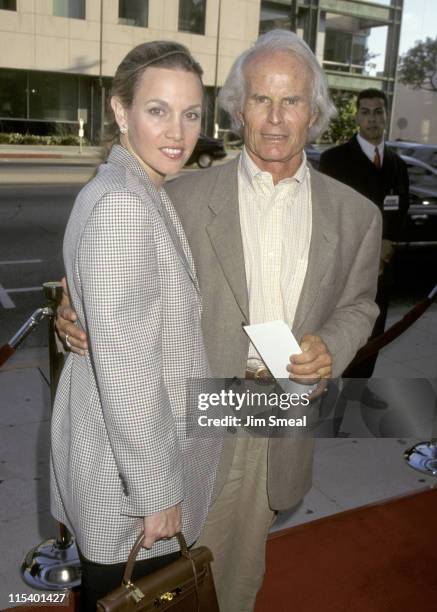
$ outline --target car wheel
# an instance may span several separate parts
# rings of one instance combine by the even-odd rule
[[[197,163],[200,168],[204,169],[210,167],[213,161],[211,156],[207,153],[204,153],[200,154],[197,160]]]

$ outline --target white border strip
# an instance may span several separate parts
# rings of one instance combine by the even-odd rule
[[[7,290],[5,290],[3,286],[0,283],[0,304],[6,309],[10,309],[15,308],[15,304],[11,299],[8,294]]]
[[[7,293],[21,293],[38,291],[42,291],[44,289],[40,286],[36,286],[37,287],[12,288],[8,289],[7,288]]]
[[[4,261],[0,261],[0,265],[9,265],[28,264],[41,263],[44,261],[40,259],[34,259],[32,260],[16,260]]]

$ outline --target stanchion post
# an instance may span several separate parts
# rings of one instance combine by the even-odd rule
[[[409,466],[429,476],[437,476],[437,438],[434,438],[429,441],[422,442],[417,444],[410,449],[404,452],[404,456],[405,460]]]
[[[54,321],[57,307],[62,299],[62,285],[58,282],[47,282],[43,284],[43,288],[47,303],[52,313],[48,320],[48,342],[49,354],[50,376],[51,403],[52,407],[64,361],[64,354],[58,348],[56,340],[56,334],[54,325]]]
[[[74,539],[68,529],[63,524],[59,524],[59,536],[42,542],[37,546],[28,552],[21,566],[23,580],[33,588],[44,590],[59,590],[70,589],[76,586],[80,585],[81,577],[80,561]],[[48,335],[50,375],[51,404],[53,404],[64,361],[64,355],[58,349],[54,324],[56,309],[62,298],[62,285],[58,282],[45,282],[42,287],[47,300],[48,324]]]
[[[427,475],[437,476],[437,430],[436,432],[437,423],[434,423],[432,435],[432,439],[428,441],[420,442],[404,453],[404,458],[409,466]],[[436,284],[427,297],[428,302],[430,305],[437,296],[437,286]],[[437,397],[436,399],[436,410],[437,408]]]

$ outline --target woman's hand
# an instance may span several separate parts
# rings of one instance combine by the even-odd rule
[[[68,345],[71,351],[84,355],[86,350],[88,350],[87,335],[75,325],[77,318],[76,312],[72,309],[68,291],[67,283],[65,277],[62,279],[63,293],[62,301],[57,309],[57,314],[55,322],[56,329],[61,342],[66,342],[66,338],[68,335]]]
[[[167,539],[173,536],[177,533],[181,531],[182,527],[181,504],[178,504],[172,507],[154,514],[144,517],[144,534],[143,547],[150,549],[156,541],[163,539]]]

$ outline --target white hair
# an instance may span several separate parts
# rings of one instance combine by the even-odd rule
[[[243,130],[243,125],[240,115],[244,106],[246,91],[246,78],[244,73],[246,65],[258,54],[273,54],[279,52],[294,54],[304,61],[312,76],[312,109],[317,118],[309,130],[308,140],[314,140],[327,129],[330,119],[336,115],[336,109],[331,100],[325,75],[318,61],[309,46],[293,32],[280,29],[275,29],[259,37],[254,46],[244,52],[236,59],[224,84],[219,94],[219,102],[222,108],[230,115],[232,130],[241,135]]]

